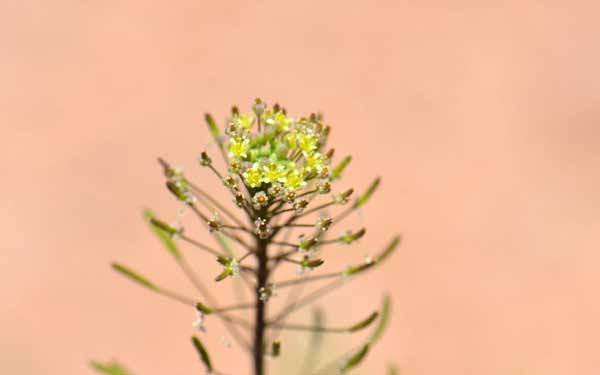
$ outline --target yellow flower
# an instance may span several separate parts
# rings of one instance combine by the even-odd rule
[[[247,153],[250,147],[250,142],[248,138],[237,137],[230,140],[229,149],[229,157],[238,159],[247,157]]]
[[[312,172],[312,171],[321,172],[323,169],[325,165],[324,159],[322,155],[317,152],[313,154],[306,157],[306,162],[305,167],[307,171]]]
[[[261,185],[262,181],[262,173],[258,163],[254,163],[251,168],[248,169],[243,175],[246,182],[250,187],[257,187]]]
[[[263,166],[263,182],[268,183],[281,182],[285,181],[286,174],[285,171],[286,167],[282,164],[277,162],[272,162],[268,165]]]
[[[254,122],[254,117],[251,115],[249,115],[238,114],[233,116],[232,120],[233,124],[234,124],[239,128],[247,131],[251,128]]]
[[[295,169],[289,173],[288,174],[284,183],[284,186],[288,189],[292,191],[294,191],[302,188],[307,183],[304,181],[304,177],[302,173],[296,169]]]
[[[265,117],[265,123],[274,127],[277,131],[281,132],[285,132],[289,130],[293,122],[293,119],[286,116],[283,112],[279,112],[273,113],[269,111]]]
[[[300,149],[306,154],[311,154],[317,147],[318,139],[311,130],[304,133],[299,134],[297,138],[297,144]]]

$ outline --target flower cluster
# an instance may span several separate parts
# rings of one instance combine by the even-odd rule
[[[252,113],[242,114],[235,107],[226,127],[226,147],[229,160],[229,173],[240,176],[253,193],[253,204],[255,208],[265,207],[269,200],[280,198],[292,203],[298,192],[314,181],[325,192],[329,192],[331,174],[328,168],[333,152],[324,153],[323,149],[329,133],[329,127],[324,126],[319,116],[313,114],[307,117],[295,118],[288,115],[284,109],[275,104],[274,108],[269,108],[257,98]],[[254,124],[258,126],[260,132],[252,132]]]

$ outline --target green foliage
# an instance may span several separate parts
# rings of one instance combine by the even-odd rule
[[[390,296],[386,294],[384,297],[378,323],[369,340],[370,344],[372,345],[378,341],[381,337],[385,331],[388,325],[390,317],[391,309],[391,300]]]
[[[112,268],[124,276],[146,288],[156,291],[160,289],[146,278],[142,276],[128,268],[118,263],[112,263]]]
[[[367,327],[373,323],[378,317],[379,316],[379,312],[375,311],[365,319],[354,325],[348,329],[348,331],[353,333],[361,330]]]
[[[96,372],[107,375],[132,375],[134,374],[125,369],[122,365],[115,361],[107,363],[103,363],[94,361],[89,364]]]
[[[154,234],[158,237],[161,242],[165,247],[175,258],[179,259],[181,258],[181,254],[177,246],[172,238],[178,231],[167,224],[155,218],[153,214],[150,210],[144,210],[144,216],[148,222]]]
[[[211,372],[213,368],[212,367],[211,361],[207,351],[206,350],[204,346],[199,339],[195,336],[192,337],[192,342],[195,348],[199,355],[201,360],[204,364],[208,372]]]
[[[377,177],[374,181],[369,187],[366,192],[357,198],[353,206],[354,208],[358,208],[364,205],[371,197],[377,189],[380,183],[381,179]]]
[[[211,134],[216,141],[220,143],[220,131],[213,117],[209,113],[205,113],[205,120]]]
[[[343,374],[357,366],[364,360],[368,353],[369,349],[369,344],[365,344],[356,352],[347,359],[342,361],[339,372]]]
[[[331,179],[334,180],[338,179],[351,161],[352,160],[352,156],[346,156],[332,171],[331,175]]]

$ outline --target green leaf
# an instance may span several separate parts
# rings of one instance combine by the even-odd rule
[[[399,372],[396,366],[392,364],[388,366],[387,375],[399,375]]]
[[[195,336],[192,337],[192,342],[198,353],[208,372],[211,372],[213,368],[211,363],[210,358],[206,350],[200,340]]]
[[[367,202],[377,189],[381,181],[381,180],[378,176],[369,187],[366,192],[357,198],[353,206],[355,208],[361,207],[363,205]]]
[[[341,174],[353,158],[351,156],[347,156],[332,170],[331,175],[331,180],[335,180],[339,178]]]
[[[378,323],[374,330],[369,339],[369,343],[372,345],[378,341],[384,332],[388,325],[391,309],[391,300],[387,293],[384,297],[380,315]]]
[[[220,133],[219,127],[217,125],[213,117],[208,113],[205,114],[205,119],[211,134],[217,143],[221,144]]]
[[[367,327],[376,320],[379,314],[379,312],[375,311],[365,319],[359,322],[352,326],[347,330],[350,332],[356,332],[361,330]]]
[[[344,373],[360,364],[364,359],[368,353],[369,349],[369,344],[365,344],[364,346],[349,358],[347,360],[343,361],[340,367],[340,373]]]
[[[112,263],[111,265],[113,269],[135,282],[145,287],[155,291],[160,289],[150,281],[144,277],[140,275],[126,267],[120,264],[116,263]]]
[[[360,265],[348,267],[344,272],[345,275],[348,276],[360,273],[369,269],[376,265],[378,265],[391,255],[399,244],[400,244],[401,238],[400,236],[396,236],[381,253],[376,256],[374,260],[360,264]]]
[[[169,225],[157,219],[155,219],[153,213],[149,210],[144,210],[144,216],[149,223],[152,230],[166,248],[175,258],[179,259],[181,258],[181,254],[177,246],[173,240],[172,241],[172,236],[179,232],[174,228]]]
[[[344,274],[348,276],[357,274],[362,272],[374,266],[376,262],[372,262],[368,263],[363,263],[357,266],[351,266],[347,268],[344,272]]]
[[[110,375],[134,375],[127,370],[121,365],[117,362],[104,363],[93,361],[89,364],[93,369],[100,373]]]
[[[383,252],[378,255],[375,259],[376,263],[380,263],[382,262],[393,253],[401,241],[401,236],[396,236]]]

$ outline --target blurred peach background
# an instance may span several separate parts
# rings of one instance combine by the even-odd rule
[[[363,187],[377,174],[384,182],[377,196],[355,220],[371,229],[359,247],[339,249],[334,261],[343,264],[378,250],[396,231],[405,235],[402,247],[386,266],[323,301],[331,322],[353,322],[379,303],[385,290],[394,297],[394,313],[389,331],[357,373],[383,374],[388,362],[396,363],[403,375],[437,374],[542,375],[599,374],[600,259],[597,236],[600,225],[600,95],[598,2],[372,1],[233,2],[179,1],[4,1],[0,4],[2,167],[1,193],[3,248],[0,294],[0,366],[5,374],[89,374],[88,360],[119,358],[139,375],[202,373],[202,368],[189,342],[193,311],[150,293],[114,274],[107,265],[113,260],[121,260],[164,284],[191,293],[191,288],[141,220],[141,209],[150,206],[165,217],[174,219],[177,205],[166,191],[155,157],[161,155],[182,166],[213,190],[220,186],[195,164],[196,155],[211,142],[202,117],[209,110],[222,122],[232,103],[246,108],[255,96],[282,103],[296,116],[320,109],[332,126],[338,157],[350,152],[355,157],[343,186]],[[237,348],[223,348],[219,323],[211,321],[205,339],[221,369],[236,375],[247,374],[247,363]],[[290,338],[285,361],[300,360],[302,338]],[[326,355],[341,354],[348,343],[338,336],[329,345]],[[198,270],[208,267],[207,281],[214,273],[213,260],[197,257]],[[274,366],[272,373],[291,373]]]

